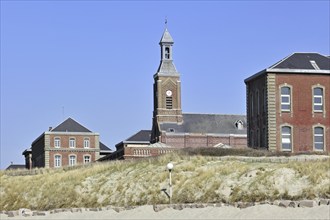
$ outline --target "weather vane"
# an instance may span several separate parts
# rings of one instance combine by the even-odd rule
[[[167,29],[167,15],[165,18],[165,25]]]

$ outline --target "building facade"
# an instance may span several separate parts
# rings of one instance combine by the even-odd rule
[[[93,162],[106,155],[111,154],[111,150],[109,148],[99,141],[99,134],[91,131],[86,128],[71,118],[69,118],[55,128],[49,128],[49,130],[43,133],[32,143],[31,148],[24,151],[23,154],[25,156],[26,168],[30,169],[35,167],[56,168],[64,166],[74,166],[78,164],[83,164]]]
[[[311,151],[330,152],[330,58],[316,53],[294,53],[268,68],[250,77],[245,80],[246,89],[248,131],[248,146],[255,148],[266,148],[273,151],[304,152]]]

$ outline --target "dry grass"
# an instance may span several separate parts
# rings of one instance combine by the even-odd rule
[[[119,161],[96,163],[92,165],[73,168],[53,169],[38,169],[35,175],[14,175],[25,173],[14,171],[0,171],[0,178],[1,182],[0,189],[0,210],[14,210],[22,207],[39,210],[46,210],[58,208],[87,207],[97,207],[110,205],[123,206],[168,203],[168,199],[162,189],[168,189],[168,173],[165,169],[166,164],[171,161],[175,166],[172,173],[173,183],[173,203],[212,202],[259,201],[281,199],[309,199],[318,197],[330,198],[330,160],[308,162],[266,163],[256,163],[246,162],[234,159],[223,161],[216,157],[174,153],[155,158],[127,161]]]

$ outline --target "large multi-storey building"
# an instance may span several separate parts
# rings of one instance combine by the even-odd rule
[[[26,163],[26,168],[30,169],[36,167],[54,168],[65,166],[73,166],[79,164],[89,163],[98,160],[99,158],[109,154],[112,152],[109,148],[99,141],[99,134],[91,131],[80,124],[71,118],[69,118],[54,128],[50,127],[48,131],[44,132],[36,139],[33,142],[30,149],[25,150],[23,153]]]
[[[255,148],[266,148],[273,151],[303,152],[308,151],[326,151],[330,152],[330,60],[329,56],[324,56],[317,53],[294,53],[268,68],[261,71],[245,80],[246,88],[247,109],[248,131],[248,146]]]

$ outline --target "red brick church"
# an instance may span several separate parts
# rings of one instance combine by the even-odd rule
[[[229,147],[242,148],[247,146],[247,123],[245,115],[204,114],[182,113],[181,98],[181,84],[180,75],[173,62],[173,47],[174,41],[166,27],[160,41],[160,49],[161,60],[157,71],[154,75],[153,95],[154,99],[153,122],[151,130],[143,130],[116,145],[116,152],[102,159],[121,159],[154,156],[180,148],[191,147],[220,147],[224,146]]]

